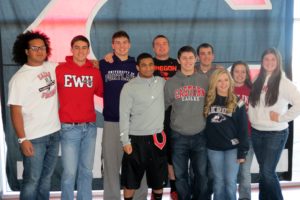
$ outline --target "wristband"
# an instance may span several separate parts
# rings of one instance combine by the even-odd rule
[[[18,143],[20,144],[26,140],[28,139],[25,137],[23,138],[18,138]]]

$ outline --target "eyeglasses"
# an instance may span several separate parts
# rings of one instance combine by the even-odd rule
[[[46,50],[46,46],[31,46],[28,48],[35,52],[38,52],[39,50],[44,51]]]

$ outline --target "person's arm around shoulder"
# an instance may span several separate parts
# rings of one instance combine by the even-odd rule
[[[24,124],[22,112],[22,106],[16,105],[10,105],[11,119],[16,132],[16,134],[19,139],[24,138],[24,140],[20,143],[21,150],[24,155],[28,157],[34,156],[34,149],[32,144],[29,140],[25,139],[26,138],[25,135]]]
[[[271,111],[270,114],[270,118],[272,121],[279,122],[289,122],[293,120],[298,116],[300,115],[300,92],[296,85],[290,81],[290,80],[285,77],[281,79],[283,85],[279,89],[279,94],[282,93],[282,95],[279,95],[283,97],[293,106],[289,108],[287,112],[281,115],[278,113],[274,111]]]
[[[103,88],[103,82],[100,70],[97,69],[97,71],[95,73],[96,82],[95,85],[96,83],[95,88],[95,94],[98,96],[103,98],[104,89]]]
[[[173,97],[172,98],[171,83],[172,79],[173,78],[169,79],[165,82],[164,91],[164,96],[165,106],[165,110],[166,110],[172,105]]]
[[[236,124],[238,132],[238,137],[239,141],[238,148],[237,162],[240,163],[241,163],[245,162],[245,158],[248,152],[249,148],[248,129],[248,123],[246,109],[244,102],[241,100],[239,100],[238,105],[238,107],[236,108],[238,124]]]
[[[112,52],[110,52],[106,54],[103,59],[107,62],[109,63],[113,63],[114,62],[113,57],[114,53]]]
[[[131,89],[129,83],[126,83],[122,89],[121,91],[120,98],[120,106],[119,110],[120,114],[120,138],[123,145],[123,149],[125,153],[130,154],[132,153],[132,148],[131,143],[129,137],[130,116],[133,103],[133,99],[131,95],[130,96],[130,91]]]

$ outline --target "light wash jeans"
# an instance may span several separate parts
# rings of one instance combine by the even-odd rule
[[[275,170],[280,158],[282,152],[286,143],[288,136],[288,128],[281,131],[260,131],[252,128],[252,141],[253,147],[259,166],[259,200],[283,200],[280,184]]]
[[[92,200],[92,184],[93,174],[92,174],[94,159],[95,152],[96,134],[96,127],[94,123],[87,123],[85,124],[74,125],[70,124],[62,124],[61,134],[61,138],[62,160],[63,170],[61,184],[62,196],[62,200],[74,200],[74,191],[75,181],[77,177],[77,200]]]
[[[244,163],[240,164],[240,166],[238,174],[238,181],[239,185],[238,189],[239,193],[239,199],[246,199],[251,200],[251,173],[250,171],[254,153],[251,140],[251,137],[249,137],[249,149],[248,153],[246,157],[246,161]]]
[[[217,151],[208,149],[208,155],[209,161],[211,164],[213,175],[213,188],[214,200],[236,200],[236,193],[237,185],[236,187],[237,181],[237,176],[239,168],[239,164],[237,162],[237,149],[228,150],[224,151]]]
[[[20,194],[20,200],[49,200],[50,191],[51,183],[51,177],[55,168],[58,156],[59,148],[59,144],[60,136],[58,131],[49,135],[44,136],[36,139],[30,140],[33,146],[34,150],[34,156],[30,157],[23,156],[23,163],[24,167],[23,176],[23,180],[21,189]]]

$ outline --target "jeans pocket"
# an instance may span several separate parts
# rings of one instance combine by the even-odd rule
[[[60,141],[60,131],[58,131],[56,132],[51,134],[50,137],[51,141],[56,142]]]
[[[60,132],[60,138],[63,139],[67,139],[68,137],[68,135],[72,134],[74,132],[75,126],[71,124],[62,124]]]
[[[94,122],[90,122],[89,125],[93,127],[96,127],[97,129],[96,123]]]

